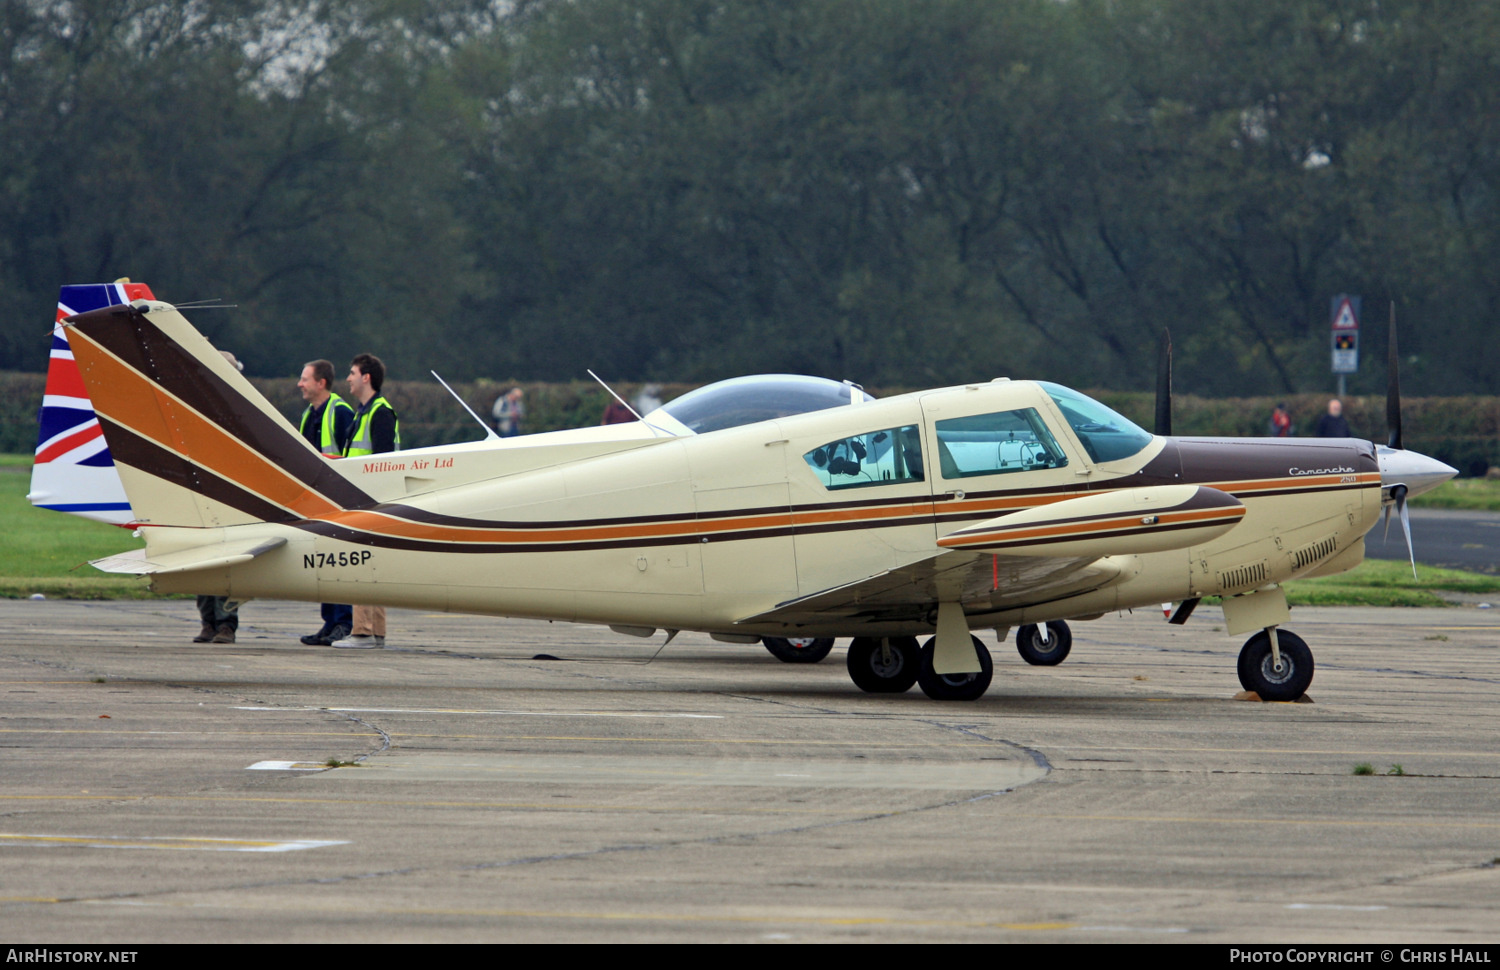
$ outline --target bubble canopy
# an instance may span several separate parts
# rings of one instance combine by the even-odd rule
[[[705,433],[777,418],[875,400],[854,385],[828,379],[799,375],[774,374],[747,376],[721,381],[690,391],[644,416],[647,423],[675,433]]]

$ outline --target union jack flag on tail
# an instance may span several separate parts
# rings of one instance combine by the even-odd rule
[[[61,286],[52,335],[48,373],[39,420],[39,433],[28,500],[34,505],[116,525],[129,524],[135,519],[74,358],[62,320],[79,313],[154,297],[147,284],[124,281],[113,283]]]

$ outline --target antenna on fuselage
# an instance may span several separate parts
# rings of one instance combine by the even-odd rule
[[[653,437],[657,437],[658,428],[645,421],[640,413],[609,386],[606,382],[590,369],[586,369],[587,373],[617,401],[633,414],[637,420],[644,424],[651,432]]]
[[[433,370],[432,375],[485,430],[486,434],[486,440],[500,440],[500,435],[477,415],[471,407]]]
[[[642,416],[627,402],[617,393],[591,369],[586,369],[586,372],[617,401],[634,415],[637,420],[643,420]]]

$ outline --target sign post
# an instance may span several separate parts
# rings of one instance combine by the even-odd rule
[[[1338,377],[1337,397],[1343,398],[1346,392],[1344,375],[1357,372],[1359,359],[1358,346],[1361,297],[1356,295],[1340,294],[1331,299],[1331,369]]]

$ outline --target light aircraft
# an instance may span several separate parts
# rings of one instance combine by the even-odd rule
[[[1404,500],[1453,477],[1455,469],[1400,447],[1399,394],[1392,363],[1389,448],[1354,439],[1212,439],[1171,437],[1169,391],[1154,436],[1081,393],[1047,382],[1002,379],[876,400],[840,382],[783,375],[722,381],[683,396],[637,422],[332,461],[320,457],[174,307],[145,296],[66,318],[69,343],[146,548],[94,563],[108,571],[150,575],[154,590],[327,602],[351,602],[597,623],[634,636],[694,629],[728,642],[771,641],[794,658],[821,659],[834,637],[853,637],[846,659],[853,683],[869,693],[905,692],[915,683],[934,700],[977,700],[992,680],[990,652],[971,630],[993,628],[1001,640],[1016,626],[1019,653],[1032,664],[1057,664],[1071,649],[1070,619],[1181,600],[1172,622],[1184,622],[1202,596],[1222,595],[1228,632],[1252,634],[1239,655],[1240,683],[1269,701],[1303,695],[1314,673],[1311,651],[1287,629],[1286,579],[1345,571],[1362,561],[1365,534],[1394,506],[1410,539]]]

